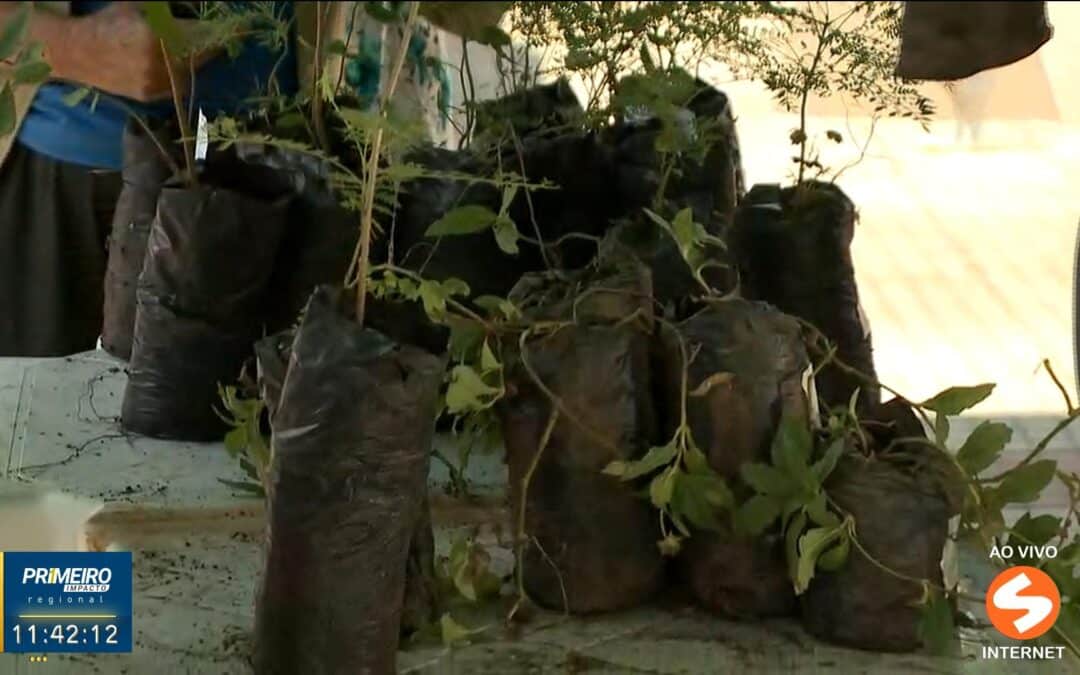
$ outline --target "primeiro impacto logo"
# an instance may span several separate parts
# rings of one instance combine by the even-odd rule
[[[62,568],[28,567],[23,570],[22,584],[39,584],[52,585],[63,584],[63,593],[103,593],[108,591],[112,577],[112,571],[106,567],[68,567]]]

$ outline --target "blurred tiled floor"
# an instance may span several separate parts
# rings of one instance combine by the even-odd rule
[[[914,399],[922,399],[950,385],[997,382],[996,394],[979,408],[979,413],[1058,414],[1066,411],[1060,394],[1038,364],[1048,357],[1070,390],[1074,392],[1071,315],[1073,253],[1080,213],[1080,172],[1080,128],[1035,121],[988,124],[982,149],[960,148],[953,143],[953,124],[941,122],[931,134],[904,120],[880,122],[867,158],[843,174],[838,183],[855,201],[861,216],[853,248],[862,300],[872,326],[880,379]],[[790,173],[788,135],[794,118],[779,115],[743,117],[738,124],[749,183],[785,180]],[[817,119],[810,130],[838,129],[847,136],[844,119]],[[851,155],[850,144],[826,156],[829,166],[842,166]]]
[[[1080,127],[1046,122],[988,122],[977,147],[957,145],[952,121],[934,124],[930,133],[907,121],[880,121],[866,158],[837,181],[858,205],[860,220],[853,249],[862,302],[872,325],[879,379],[913,399],[921,400],[951,385],[996,382],[994,395],[968,414],[970,419],[953,427],[955,445],[983,417],[999,418],[1014,427],[1014,439],[1001,463],[1003,468],[1025,454],[1067,412],[1062,397],[1039,363],[1047,357],[1076,402],[1072,341],[1072,274],[1080,208]],[[754,108],[752,99],[740,115],[738,125],[748,183],[790,181],[791,148],[787,139],[796,119]],[[1064,468],[1080,472],[1080,423],[1057,437],[1047,451]],[[857,153],[850,143],[827,150],[826,165],[842,166]],[[811,121],[811,132],[837,129],[851,136],[846,120],[819,118]],[[1064,491],[1053,488],[1037,506],[1055,509],[1064,505]],[[855,137],[863,138],[868,127],[866,120],[850,120]]]

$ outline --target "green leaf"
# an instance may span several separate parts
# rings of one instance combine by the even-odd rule
[[[919,405],[924,408],[947,415],[956,415],[976,405],[990,396],[996,386],[992,382],[978,385],[954,387],[948,388]]]
[[[248,443],[246,429],[241,426],[231,430],[224,436],[224,445],[229,454],[235,457],[244,451],[247,447]]]
[[[14,77],[16,84],[37,84],[47,80],[51,72],[51,68],[48,63],[41,61],[32,61],[16,66]]]
[[[676,455],[677,448],[673,445],[651,447],[642,459],[628,463],[620,479],[627,481],[650,474],[661,467],[669,464]]]
[[[744,481],[759,494],[785,497],[793,493],[796,488],[789,477],[772,466],[762,463],[746,463],[742,465],[740,473]]]
[[[1028,503],[1037,501],[1042,491],[1053,480],[1057,465],[1055,460],[1042,460],[1012,470],[1008,472],[994,491],[996,498],[1000,500],[1000,504],[1017,503]]]
[[[444,613],[440,620],[441,636],[444,646],[451,647],[461,643],[467,642],[473,632],[456,622],[449,613]]]
[[[844,529],[838,526],[831,528],[818,527],[808,530],[799,540],[799,550],[795,583],[796,593],[800,595],[808,589],[810,582],[813,578],[819,557],[836,541],[844,534]]]
[[[836,514],[828,510],[825,493],[819,492],[810,499],[806,501],[805,506],[806,513],[812,522],[819,526],[826,527],[832,527],[838,525],[840,521]]]
[[[689,528],[684,521],[682,516],[676,513],[673,513],[669,508],[668,515],[671,521],[682,536],[683,537],[690,537],[691,533]]]
[[[470,573],[469,565],[466,563],[459,566],[456,570],[453,578],[453,582],[455,587],[461,595],[472,602],[476,602],[478,599],[477,592],[473,582],[473,579]]]
[[[467,295],[469,291],[469,286],[459,279],[452,278],[441,282],[433,280],[422,280],[416,288],[416,293],[419,297],[424,307],[425,312],[433,322],[442,323],[446,316],[447,301],[454,295]],[[398,284],[399,292],[408,299],[414,299],[409,292],[408,279],[399,279]]]
[[[167,51],[174,56],[179,56],[183,54],[185,47],[185,37],[171,11],[169,1],[148,1],[139,3],[139,7],[142,11],[146,20],[152,31],[160,40],[164,41]]]
[[[467,360],[477,347],[481,345],[485,336],[485,331],[481,325],[473,321],[454,317],[448,321],[450,331],[449,338],[449,351],[452,358],[459,361]]]
[[[467,296],[470,292],[470,288],[466,282],[458,278],[450,277],[441,282],[443,292],[446,297],[457,296]]]
[[[5,136],[14,132],[16,125],[16,118],[14,97],[10,82],[6,82],[0,92],[0,136]]]
[[[473,299],[473,302],[478,306],[493,314],[501,311],[501,305],[504,301],[504,299],[493,295],[482,295]]]
[[[235,490],[257,496],[266,496],[263,487],[257,483],[251,482],[247,482],[235,481],[218,478],[217,480],[221,483]]]
[[[780,515],[783,503],[775,497],[760,494],[752,497],[741,506],[736,515],[736,523],[740,532],[752,536],[758,536],[768,528]]]
[[[430,237],[451,236],[475,233],[491,228],[496,222],[497,214],[486,207],[479,205],[466,205],[451,210],[430,226],[424,235]]]
[[[720,525],[717,515],[720,510],[731,508],[733,497],[725,482],[717,475],[688,474],[675,471],[674,487],[670,507],[672,513],[684,518],[697,528],[710,531],[719,531]]]
[[[491,349],[487,340],[484,340],[481,350],[481,368],[484,374],[502,369],[502,365],[498,360]]]
[[[498,216],[494,224],[493,230],[497,245],[504,252],[510,255],[516,255],[520,252],[518,242],[520,238],[520,234],[513,220],[506,216]]]
[[[655,64],[649,51],[647,43],[642,43],[639,53],[643,67],[647,73],[652,73],[655,69]]]
[[[1062,525],[1060,518],[1049,514],[1032,517],[1030,513],[1024,513],[1009,530],[1013,533],[1010,537],[1009,544],[1014,546],[1031,544],[1037,546],[1043,546],[1052,538],[1060,534]]]
[[[771,448],[772,465],[792,478],[805,475],[813,444],[808,420],[798,416],[785,413],[782,418]]]
[[[834,441],[827,449],[823,457],[813,464],[812,468],[813,474],[817,479],[818,483],[822,485],[835,468],[846,447],[844,439],[840,438]]]
[[[992,465],[998,458],[1012,437],[1012,430],[1006,424],[984,421],[973,430],[957,454],[957,461],[972,478]]]
[[[506,320],[513,320],[522,317],[520,309],[515,306],[512,302],[506,299],[490,295],[483,295],[472,300],[478,306],[486,310],[490,314],[501,314]]]
[[[33,2],[21,2],[0,31],[0,60],[7,60],[14,56],[22,44],[27,34]]]
[[[920,608],[920,614],[917,632],[924,645],[932,654],[940,656],[948,654],[955,638],[955,630],[953,610],[947,599],[941,593],[928,588],[925,592],[926,597]]]
[[[244,473],[255,482],[259,482],[259,475],[254,463],[245,457],[240,457],[239,464]]]
[[[674,467],[658,475],[651,481],[649,489],[650,498],[654,506],[661,509],[670,503],[675,488],[677,469]]]
[[[469,366],[459,365],[453,368],[451,372],[451,379],[445,396],[447,410],[452,414],[458,414],[478,411],[490,407],[501,394],[501,390],[485,383],[479,373]]]
[[[44,45],[39,41],[29,41],[20,52],[15,64],[20,65],[33,62],[45,62],[44,49]]]
[[[683,461],[689,473],[696,475],[712,475],[714,472],[705,455],[696,445],[691,442],[684,451],[683,456]]]
[[[619,460],[615,460],[606,465],[602,472],[605,475],[621,478],[624,476],[629,466],[627,462]]]
[[[509,210],[512,205],[518,191],[519,186],[515,184],[511,184],[504,187],[499,213],[500,217],[506,216]]]
[[[945,448],[950,434],[950,425],[947,414],[938,412],[935,417],[935,440],[940,447]]]
[[[328,44],[326,48],[328,54],[339,55],[344,55],[346,52],[346,45],[344,41],[340,39],[336,39]]]
[[[804,511],[800,510],[796,514],[787,525],[784,532],[785,540],[785,551],[789,577],[794,583],[797,578],[798,548],[798,541],[806,526],[807,522],[807,517]]]
[[[1058,557],[1044,562],[1044,570],[1051,576],[1058,588],[1061,595],[1071,598],[1069,605],[1080,608],[1076,598],[1080,597],[1080,578],[1076,578],[1075,571],[1080,563],[1080,546],[1075,541],[1059,551]]]
[[[1065,636],[1074,645],[1080,644],[1080,603],[1077,603],[1073,595],[1074,601],[1067,603],[1062,603],[1058,617],[1054,625],[1054,632],[1059,632]],[[1062,596],[1066,593],[1062,592]]]
[[[817,567],[825,571],[834,572],[842,568],[847,561],[850,551],[851,542],[849,537],[846,535],[840,539],[839,543],[822,554],[818,559]]]

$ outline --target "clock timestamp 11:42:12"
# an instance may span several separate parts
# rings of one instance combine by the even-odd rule
[[[70,645],[118,645],[118,627],[112,624],[81,626],[73,624],[59,624],[40,626],[30,624],[13,626],[12,630],[16,644],[24,644],[24,640],[31,645],[63,644]]]

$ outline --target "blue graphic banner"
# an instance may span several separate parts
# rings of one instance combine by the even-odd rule
[[[4,632],[0,638],[0,651],[17,653],[88,652],[132,652],[132,557],[130,552],[44,552],[36,553],[0,552],[0,571],[3,581],[1,602]]]

